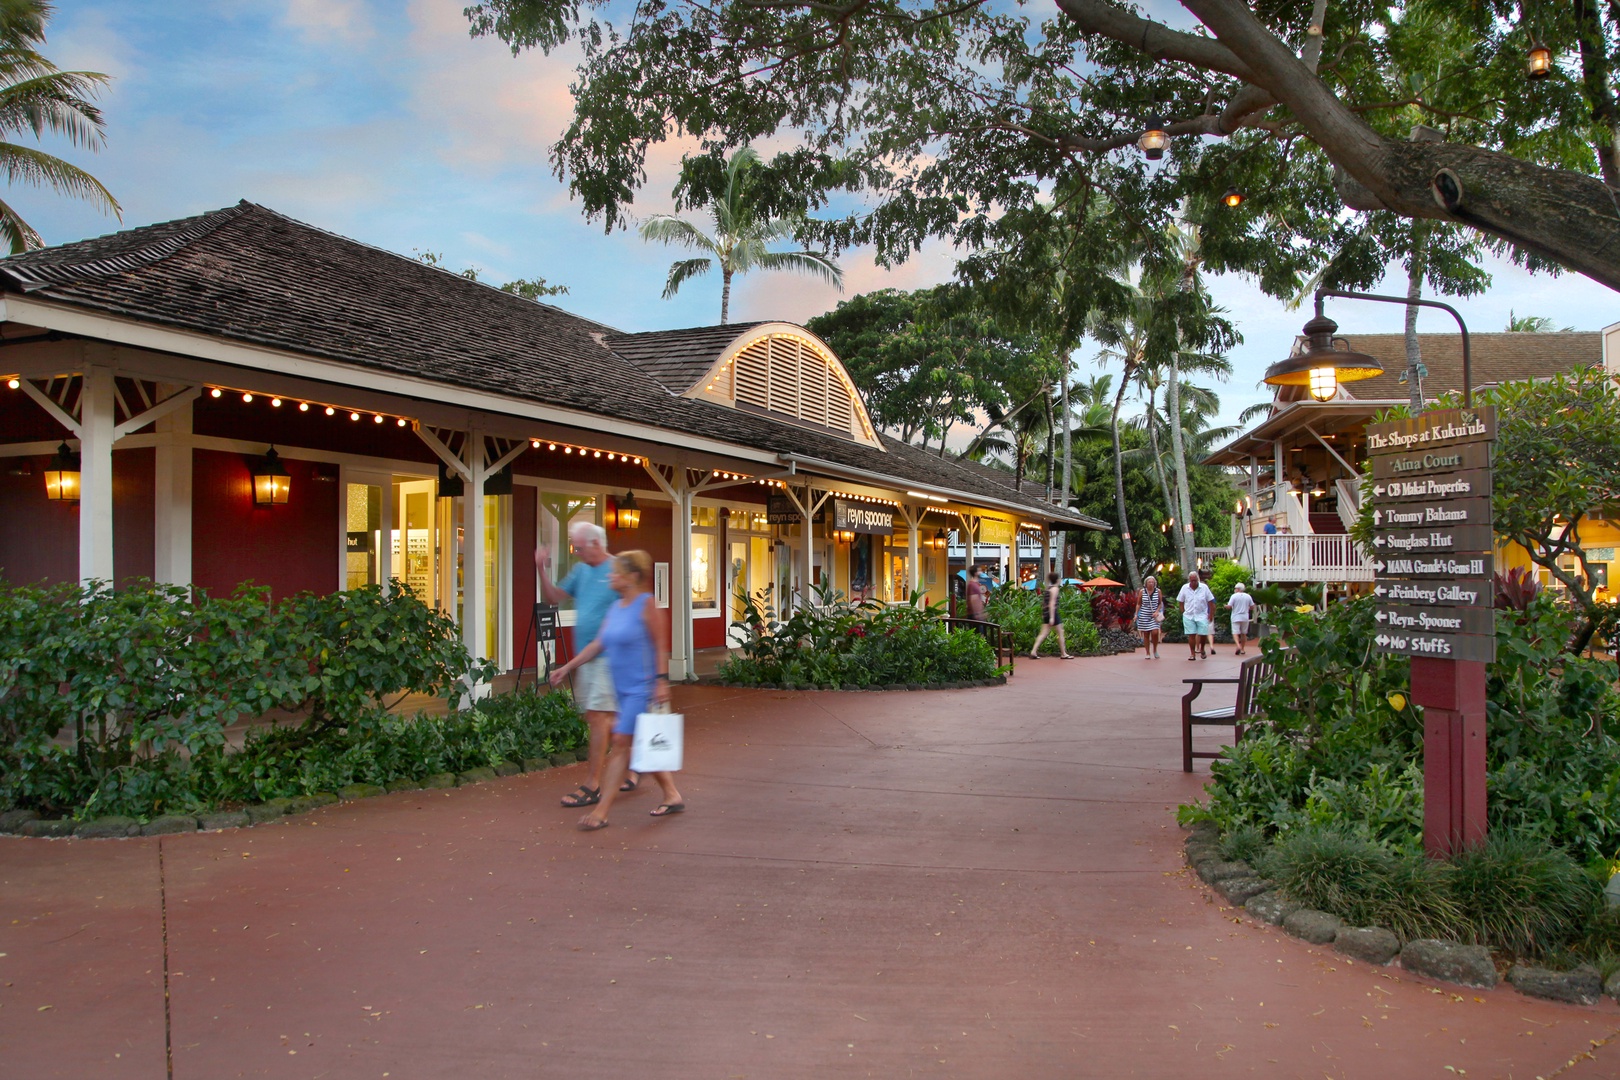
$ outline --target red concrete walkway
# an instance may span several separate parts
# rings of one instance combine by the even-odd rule
[[[653,822],[646,791],[626,799],[605,832],[579,835],[556,799],[578,779],[581,766],[446,792],[395,794],[238,832],[124,841],[0,841],[0,1078],[165,1078],[183,1078],[664,1077],[668,1078],[901,1077],[1609,1077],[1620,1074],[1620,1008],[1553,1006],[1504,988],[1478,994],[1351,962],[1238,917],[1184,871],[1172,808],[1203,783],[1180,773],[1175,701],[1189,672],[1233,669],[1231,656],[1193,666],[1171,648],[1157,665],[1137,656],[1021,664],[1011,686],[970,691],[878,694],[791,693],[682,688],[691,736],[684,816]]]

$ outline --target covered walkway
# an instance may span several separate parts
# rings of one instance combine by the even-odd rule
[[[691,735],[684,816],[653,822],[646,790],[625,799],[604,832],[580,835],[557,803],[583,766],[454,790],[395,794],[237,832],[122,841],[0,841],[0,1075],[32,1078],[433,1077],[1087,1077],[1601,1077],[1620,1073],[1620,1008],[1555,1006],[1505,988],[1475,993],[1348,961],[1227,910],[1185,871],[1172,810],[1204,781],[1180,772],[1176,701],[1188,672],[1235,667],[1230,655],[1194,666],[1170,649],[1157,665],[1136,656],[1024,663],[1007,687],[920,693],[795,693],[678,687]]]

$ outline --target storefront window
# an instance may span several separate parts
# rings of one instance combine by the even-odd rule
[[[541,533],[542,541],[552,550],[555,580],[561,581],[578,561],[568,542],[568,529],[576,520],[596,524],[598,501],[595,495],[541,493],[539,500],[542,508]]]
[[[692,549],[690,573],[692,604],[694,611],[718,611],[718,598],[716,564],[716,538],[714,534],[694,532],[692,539]]]
[[[377,485],[350,483],[348,487],[345,540],[345,589],[354,589],[378,582],[378,557],[381,524],[382,488]]]

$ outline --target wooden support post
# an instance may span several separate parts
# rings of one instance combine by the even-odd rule
[[[1444,858],[1483,842],[1486,836],[1486,665],[1482,662],[1413,657],[1411,662],[1412,703],[1425,709],[1424,764],[1425,790],[1424,849],[1431,857]]]

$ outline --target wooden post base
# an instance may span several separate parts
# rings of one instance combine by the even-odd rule
[[[1425,708],[1424,769],[1425,788],[1424,849],[1431,857],[1444,858],[1484,841],[1486,834],[1486,675],[1484,662],[1413,657],[1411,661],[1412,702]]]

